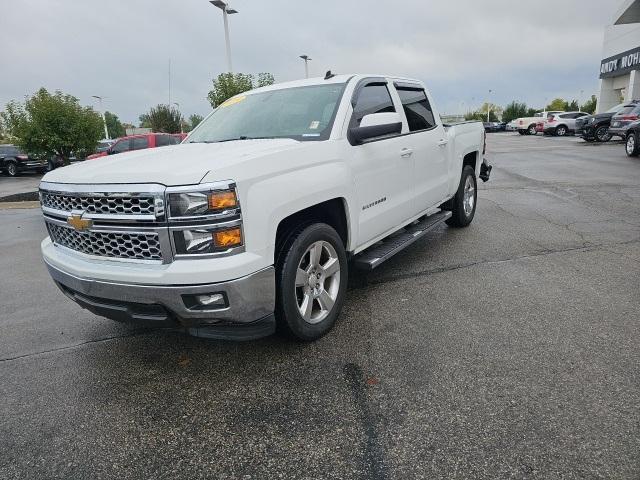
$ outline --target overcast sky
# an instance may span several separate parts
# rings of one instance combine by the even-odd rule
[[[491,101],[503,105],[516,98],[536,107],[555,97],[576,98],[584,91],[582,100],[597,92],[604,26],[609,23],[622,0],[400,0],[381,2],[374,0],[231,0],[239,14],[230,16],[231,45],[234,70],[245,73],[272,72],[278,82],[304,77],[304,67],[299,55],[309,54],[311,75],[319,76],[328,69],[340,73],[390,73],[423,79],[432,91],[443,113],[456,113],[483,102],[492,88]],[[92,95],[107,96],[105,107],[119,116],[121,120],[137,124],[139,115],[155,104],[169,102],[168,59],[172,59],[171,100],[180,103],[183,114],[206,114],[210,109],[206,97],[212,78],[226,69],[222,12],[204,0],[0,0],[0,108],[12,99],[21,100],[42,86],[52,90],[58,89],[78,97],[83,104],[93,105]]]

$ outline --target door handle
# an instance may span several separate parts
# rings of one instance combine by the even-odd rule
[[[436,144],[440,147],[443,147],[447,145],[448,144],[448,140],[443,139],[441,140]]]
[[[413,153],[413,150],[408,148],[403,148],[400,153],[400,154],[402,158],[406,158],[410,157]]]

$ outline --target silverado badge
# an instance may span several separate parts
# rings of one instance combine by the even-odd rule
[[[67,223],[71,226],[77,231],[85,231],[89,229],[93,224],[92,220],[82,218],[82,213],[78,214],[73,212],[67,219]]]

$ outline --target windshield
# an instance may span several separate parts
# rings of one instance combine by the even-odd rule
[[[113,143],[114,142],[99,142],[96,149],[97,152],[102,152],[107,150]]]
[[[328,84],[282,89],[233,97],[222,104],[191,133],[187,143],[208,143],[235,140],[242,140],[264,138],[290,138],[302,141],[313,140],[323,140],[328,139],[345,84]]]

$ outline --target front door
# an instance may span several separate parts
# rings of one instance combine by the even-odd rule
[[[414,155],[402,149],[405,143],[402,135],[369,140],[365,144],[352,146],[352,157],[359,212],[359,246],[387,232],[412,216],[413,191]],[[356,90],[356,101],[349,127],[358,126],[365,115],[384,112],[396,112],[396,107],[392,100],[386,80],[380,79],[365,83],[364,87]]]

